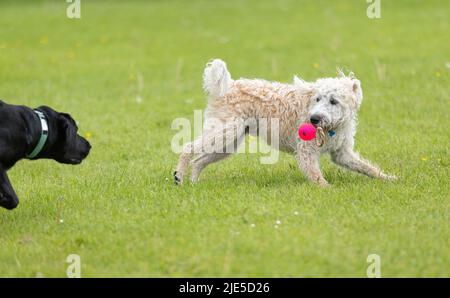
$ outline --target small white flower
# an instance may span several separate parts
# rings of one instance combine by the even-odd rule
[[[251,228],[255,228],[256,226],[253,222],[250,226]]]
[[[60,219],[59,222],[62,223],[65,221],[62,219]]]
[[[294,215],[298,215],[299,213],[300,212],[296,211],[295,210]]]
[[[281,221],[280,220],[276,220],[276,225],[280,225],[281,223]]]

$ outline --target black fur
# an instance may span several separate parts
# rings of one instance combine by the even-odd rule
[[[24,158],[33,151],[39,141],[41,134],[41,123],[39,118],[33,110],[27,107],[7,104],[0,100],[0,206],[9,209],[13,209],[18,206],[19,200],[7,176],[7,171],[14,166],[16,162]],[[33,160],[38,159],[52,159],[65,164],[79,164],[86,158],[90,151],[91,146],[87,140],[77,134],[78,127],[75,122],[69,114],[60,113],[46,106],[42,106],[36,109],[45,114],[49,129],[48,138],[45,145],[42,150]]]

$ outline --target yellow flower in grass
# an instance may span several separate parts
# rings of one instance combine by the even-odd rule
[[[317,69],[320,68],[320,64],[316,62],[314,64],[313,62],[313,67]]]
[[[39,43],[43,45],[49,44],[48,43],[48,37],[46,36],[42,36],[40,39]]]
[[[87,139],[91,139],[92,137],[92,133],[90,132],[86,132],[85,135],[86,140]]]
[[[420,159],[423,161],[427,161],[429,159],[425,156],[424,156]]]

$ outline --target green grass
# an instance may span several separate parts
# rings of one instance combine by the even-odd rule
[[[66,1],[1,1],[0,6],[0,97],[10,103],[34,106],[45,104],[70,113],[78,120],[82,135],[89,134],[94,149],[85,163],[76,167],[60,165],[52,161],[20,162],[8,173],[22,202],[14,212],[0,210],[0,276],[11,277],[64,277],[67,265],[64,260],[71,252],[81,255],[82,277],[182,277],[305,277],[366,277],[367,255],[374,253],[381,255],[383,277],[450,276],[449,139],[450,60],[449,25],[450,5],[442,1],[382,1],[382,19],[373,20],[366,18],[366,1],[231,1],[82,1],[82,19],[70,21],[65,15]],[[309,184],[300,173],[293,157],[283,154],[276,165],[261,165],[257,155],[240,155],[206,169],[199,184],[174,187],[171,176],[178,158],[170,149],[172,119],[179,117],[193,118],[193,109],[203,109],[206,103],[201,87],[203,65],[213,56],[226,60],[234,77],[262,77],[272,80],[289,81],[295,73],[308,80],[335,75],[337,65],[353,70],[362,81],[365,97],[360,113],[356,148],[366,157],[401,179],[392,183],[384,183],[338,169],[324,157],[323,170],[332,187],[324,189]],[[276,220],[283,222],[274,228]]]

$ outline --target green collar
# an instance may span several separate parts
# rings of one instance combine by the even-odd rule
[[[41,126],[41,135],[39,140],[36,146],[32,152],[26,156],[28,159],[32,159],[36,157],[42,150],[47,140],[48,136],[48,124],[44,114],[40,111],[34,109],[34,113],[36,113],[40,120]]]

